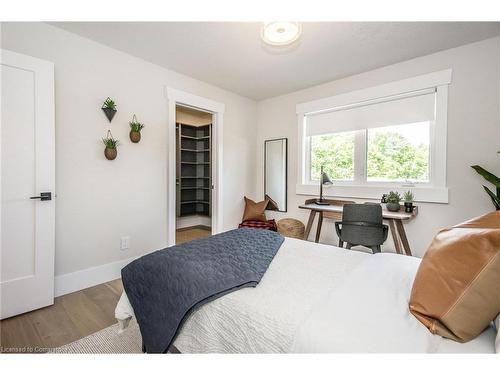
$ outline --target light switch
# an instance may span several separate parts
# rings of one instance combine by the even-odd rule
[[[120,248],[122,251],[130,248],[130,237],[128,236],[124,237],[121,237],[121,244]]]

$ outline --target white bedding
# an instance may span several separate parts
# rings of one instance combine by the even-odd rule
[[[237,353],[374,352],[494,352],[495,331],[492,327],[470,343],[461,344],[433,335],[408,312],[408,300],[419,259],[393,254],[381,254],[373,255],[294,239],[287,238],[257,288],[245,288],[226,295],[203,306],[190,315],[173,344],[183,353]],[[116,308],[116,318],[123,321],[133,316],[133,311],[124,293]]]

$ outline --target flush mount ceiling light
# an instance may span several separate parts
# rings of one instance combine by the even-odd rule
[[[285,46],[290,44],[296,41],[300,37],[301,33],[301,25],[297,22],[266,22],[263,26],[261,32],[261,37],[264,42],[270,45],[275,46]]]

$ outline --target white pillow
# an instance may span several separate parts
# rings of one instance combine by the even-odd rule
[[[500,313],[495,320],[495,325],[497,330],[497,334],[495,342],[496,353],[500,354]]]

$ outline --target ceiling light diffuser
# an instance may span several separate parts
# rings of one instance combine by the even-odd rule
[[[288,45],[296,41],[300,37],[301,33],[301,25],[297,22],[265,22],[262,28],[261,35],[262,40],[266,43],[270,45],[277,46],[283,46]]]

